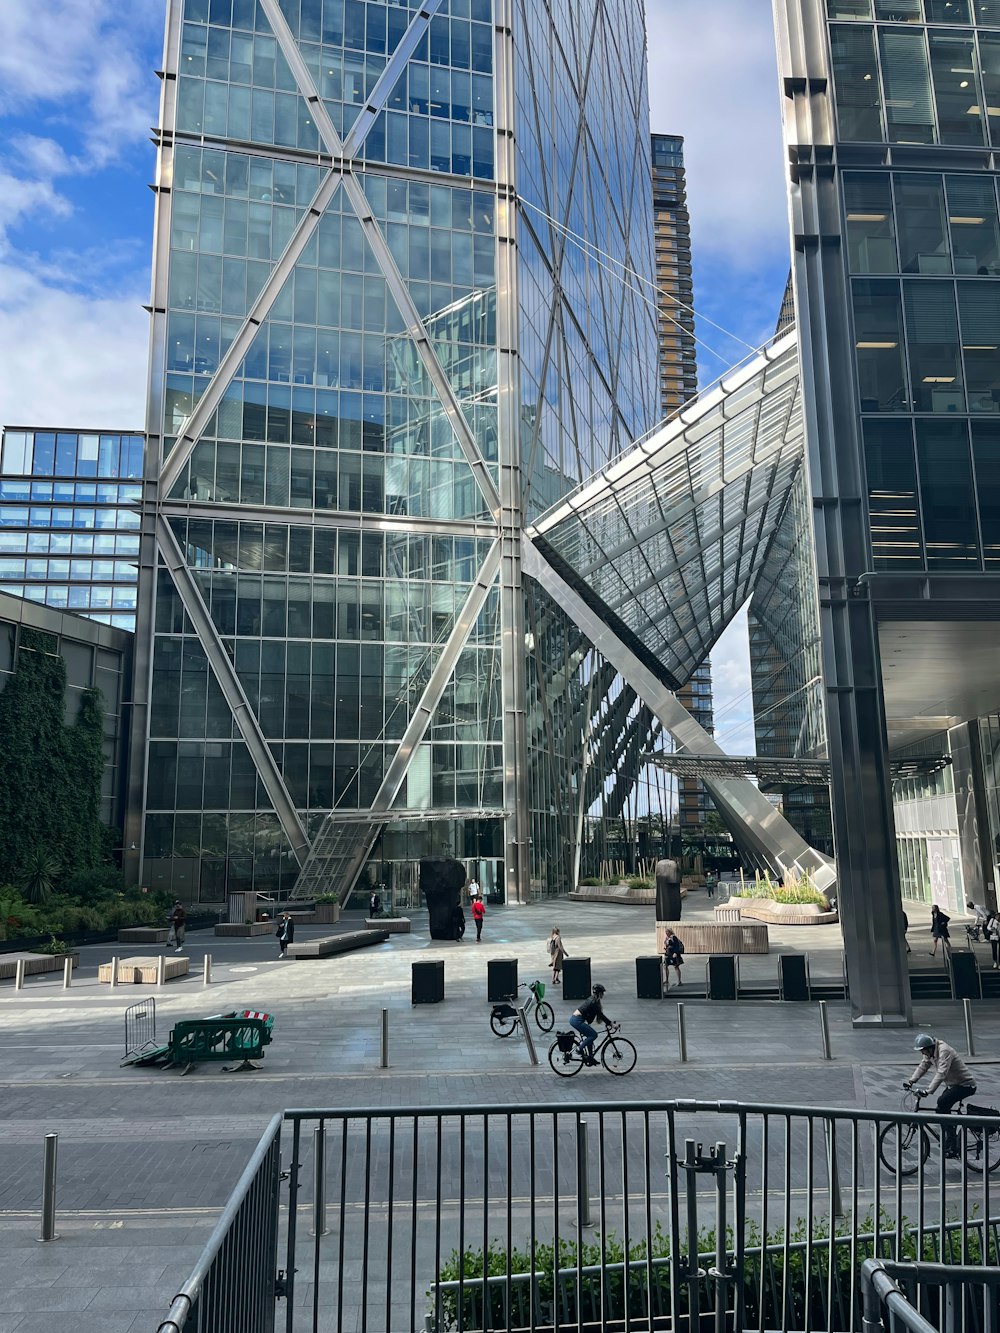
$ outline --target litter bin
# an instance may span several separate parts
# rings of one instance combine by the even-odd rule
[[[662,999],[662,959],[657,956],[636,957],[636,976],[637,998],[656,999]]]
[[[808,971],[808,960],[806,955],[780,955],[778,960],[779,966],[779,990],[780,998],[785,1001],[810,1001],[810,987]]]
[[[953,998],[957,1000],[982,998],[980,977],[977,959],[972,951],[952,951],[950,955],[950,967]]]
[[[444,960],[432,961],[416,962],[412,964],[411,1001],[412,1005],[443,1002],[444,996]]]
[[[591,958],[566,957],[563,962],[562,969],[562,994],[564,1000],[581,1000],[587,998],[591,993]]]
[[[710,955],[708,959],[707,972],[707,996],[708,1000],[735,1001],[737,997],[736,959],[734,955]]]
[[[518,992],[518,959],[493,959],[488,961],[488,998],[489,1002],[512,1001],[516,1000]]]

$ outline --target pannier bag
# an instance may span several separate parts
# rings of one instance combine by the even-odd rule
[[[576,1041],[575,1032],[561,1032],[557,1033],[557,1041],[560,1051],[567,1053],[574,1048]]]

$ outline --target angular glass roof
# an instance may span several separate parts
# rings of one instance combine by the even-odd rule
[[[673,689],[686,683],[751,593],[803,459],[803,422],[797,339],[794,329],[779,338],[539,518],[526,532],[531,540],[593,603],[610,611],[621,629],[656,660]]]

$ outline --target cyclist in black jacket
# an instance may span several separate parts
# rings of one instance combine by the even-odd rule
[[[592,996],[583,1002],[574,1012],[569,1020],[570,1026],[580,1034],[584,1064],[593,1065],[597,1063],[593,1055],[593,1047],[598,1034],[592,1023],[600,1021],[610,1028],[612,1021],[604,1014],[601,1001],[607,989],[602,985],[598,984],[593,987]]]

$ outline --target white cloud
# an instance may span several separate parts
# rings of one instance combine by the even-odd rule
[[[694,243],[699,254],[723,254],[738,269],[753,270],[763,259],[788,252],[787,215],[777,65],[770,5],[764,0],[671,0],[646,0],[652,130],[683,135]]]
[[[98,299],[50,285],[33,274],[0,261],[0,419],[7,424],[143,429],[148,319],[140,304],[144,295],[136,287]]]

